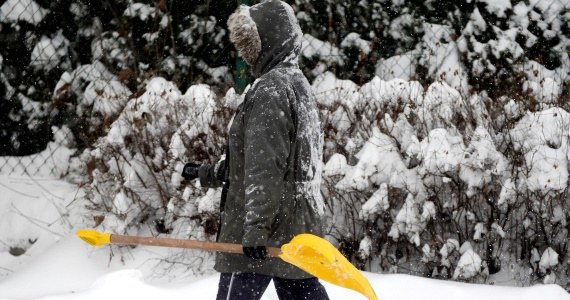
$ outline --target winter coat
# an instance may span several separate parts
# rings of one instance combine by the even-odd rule
[[[269,0],[251,7],[242,7],[242,15],[254,22],[256,26],[243,26],[250,31],[245,34],[258,34],[260,49],[240,49],[242,53],[257,53],[251,70],[257,78],[245,95],[244,101],[238,108],[229,131],[229,151],[227,155],[229,172],[229,185],[221,217],[219,242],[236,243],[246,246],[261,246],[279,247],[288,242],[296,235],[302,233],[322,234],[321,219],[325,208],[320,193],[320,179],[322,164],[322,132],[317,108],[309,83],[298,67],[297,58],[300,52],[302,34],[291,7],[283,2]],[[277,277],[293,279],[307,278],[311,276],[278,258],[268,258],[264,260],[254,260],[242,255],[217,253],[215,269],[220,272],[252,272]],[[205,169],[200,174],[202,184],[213,186],[220,181],[212,178],[214,171]],[[249,43],[255,48],[257,43]]]

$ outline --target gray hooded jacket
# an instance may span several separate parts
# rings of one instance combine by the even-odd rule
[[[320,192],[320,183],[322,151],[322,133],[317,108],[307,80],[298,67],[297,58],[300,52],[302,34],[291,7],[280,1],[270,0],[250,7],[241,6],[228,22],[233,41],[251,66],[257,79],[245,95],[244,103],[238,108],[229,131],[229,187],[221,218],[219,242],[237,243],[246,246],[266,246],[279,247],[288,242],[296,235],[302,233],[322,234],[321,218],[325,209]],[[253,272],[281,278],[297,279],[311,277],[306,273],[276,257],[264,260],[254,260],[238,254],[217,253],[215,269],[220,272]],[[220,183],[212,177],[215,172],[200,171],[200,179],[203,186],[215,186]]]

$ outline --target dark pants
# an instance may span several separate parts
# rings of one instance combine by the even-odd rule
[[[260,299],[272,279],[279,298],[281,300],[300,300],[304,299],[319,300],[327,300],[329,299],[325,289],[320,283],[317,278],[299,279],[286,279],[251,273],[222,273],[220,277],[219,285],[218,289],[217,300],[256,300]]]

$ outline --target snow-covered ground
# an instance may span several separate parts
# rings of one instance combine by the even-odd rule
[[[214,299],[217,288],[217,275],[213,272],[200,275],[184,275],[166,280],[153,273],[152,259],[164,255],[164,248],[140,247],[125,256],[124,261],[116,258],[111,259],[108,249],[90,247],[74,236],[75,229],[81,228],[82,220],[76,213],[81,210],[81,199],[77,187],[60,180],[0,175],[0,246],[0,299],[135,299],[139,300],[172,299]],[[406,275],[366,273],[380,299],[385,300],[395,299],[402,300],[488,299],[515,300],[531,299],[570,300],[570,295],[557,285],[538,285],[527,288],[470,284],[428,279]],[[353,291],[324,283],[331,299],[365,299],[361,295]],[[9,255],[7,246],[19,244],[26,252],[18,256]],[[278,299],[271,285],[262,299]],[[30,237],[38,240],[31,244]]]

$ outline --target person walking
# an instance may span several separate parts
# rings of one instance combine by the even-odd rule
[[[322,220],[324,205],[320,190],[323,138],[318,111],[307,79],[298,67],[298,59],[301,49],[302,33],[292,8],[280,0],[268,0],[252,6],[240,6],[228,19],[230,39],[250,67],[255,80],[245,95],[243,103],[238,107],[229,130],[228,151],[225,158],[214,165],[188,164],[184,167],[183,176],[187,179],[199,178],[203,187],[217,187],[225,185],[221,207],[221,221],[218,242],[243,244],[243,254],[218,253],[216,257],[215,270],[221,272],[217,299],[260,299],[269,284],[273,280],[279,299],[329,299],[325,289],[318,279],[278,258],[267,257],[267,247],[280,247],[302,232],[323,236]]]

